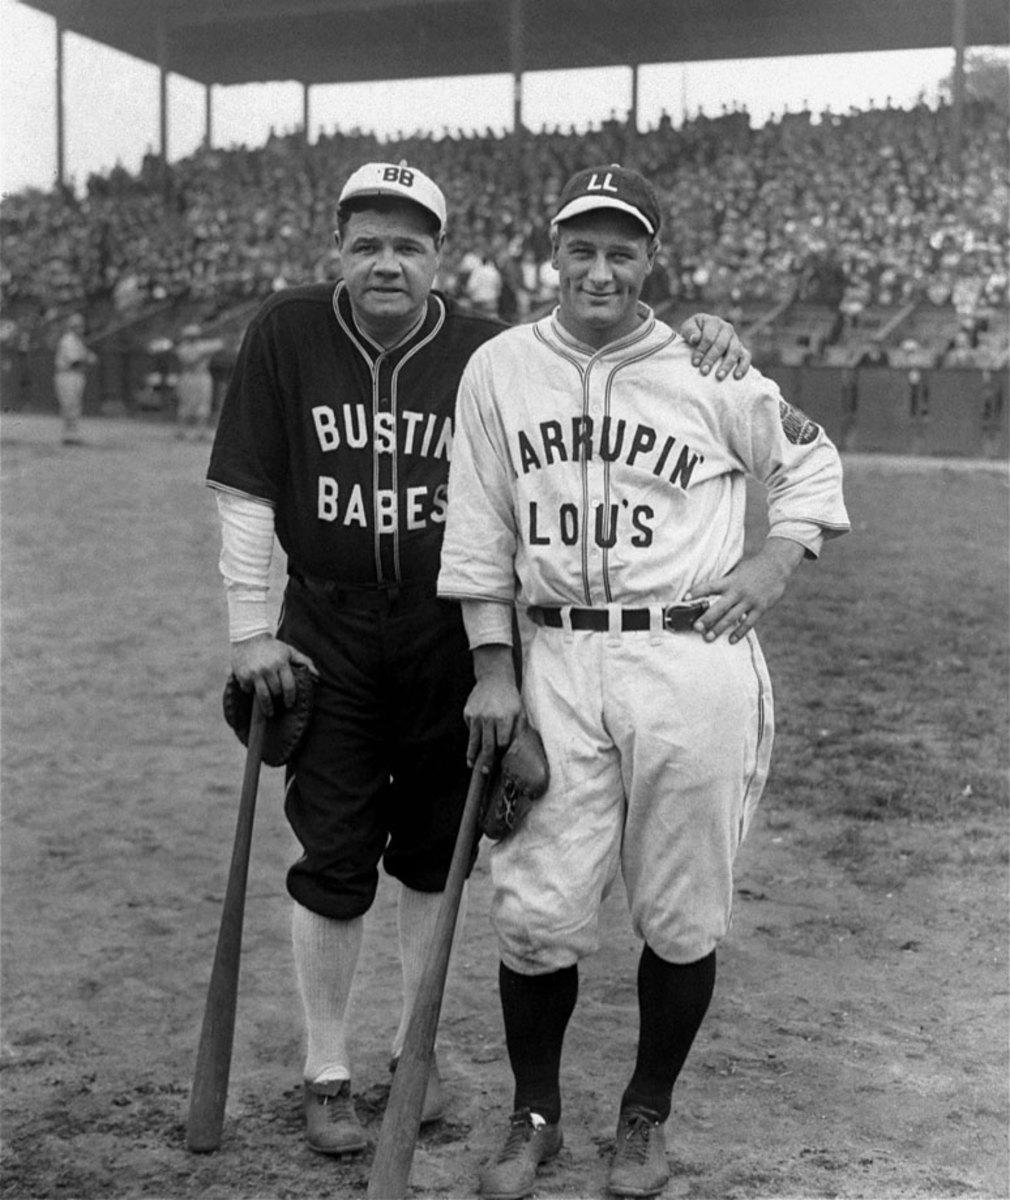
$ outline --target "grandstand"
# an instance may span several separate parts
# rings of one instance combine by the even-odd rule
[[[1010,172],[1005,111],[990,102],[964,105],[955,160],[951,106],[883,107],[840,114],[790,113],[757,129],[739,108],[647,129],[613,118],[584,132],[525,131],[517,162],[492,133],[381,141],[366,133],[335,131],[310,144],[298,133],[272,138],[258,148],[205,148],[172,166],[151,154],[135,176],[121,169],[89,178],[84,196],[60,190],[6,196],[1,203],[4,407],[51,407],[50,362],[58,323],[75,308],[88,313],[89,339],[102,356],[88,393],[91,411],[157,411],[171,404],[164,353],[150,347],[172,343],[180,326],[196,320],[235,346],[255,305],[277,288],[336,275],[331,236],[337,191],[349,172],[369,158],[408,159],[441,181],[450,204],[450,239],[437,287],[467,304],[475,265],[498,276],[498,311],[508,320],[530,319],[552,306],[548,218],[564,177],[581,166],[617,160],[645,171],[658,184],[664,209],[665,252],[650,281],[649,300],[672,324],[698,308],[719,312],[736,322],[762,368],[773,374],[811,368],[969,369],[996,374],[1003,392],[1010,355]]]

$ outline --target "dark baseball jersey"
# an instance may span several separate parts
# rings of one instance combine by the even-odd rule
[[[457,384],[473,349],[502,331],[500,322],[462,312],[450,301],[433,291],[420,326],[404,343],[386,350],[362,334],[355,325],[344,284],[312,285],[284,290],[265,302],[248,327],[224,401],[207,476],[209,485],[264,500],[275,508],[275,531],[294,571],[355,585],[436,580],[443,532]]]

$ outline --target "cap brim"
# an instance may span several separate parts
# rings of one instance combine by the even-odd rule
[[[577,215],[594,210],[607,208],[621,211],[633,217],[640,222],[649,234],[654,236],[656,230],[639,209],[621,200],[594,196],[582,196],[571,201],[558,211],[550,224],[556,225]]]

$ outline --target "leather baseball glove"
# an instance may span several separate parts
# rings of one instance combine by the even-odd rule
[[[546,792],[549,782],[549,767],[543,742],[538,732],[528,724],[524,724],[514,735],[507,749],[497,760],[492,770],[479,816],[479,824],[484,835],[493,840],[500,840],[515,831],[526,817],[533,803]]]
[[[261,760],[267,766],[280,766],[289,761],[303,738],[311,717],[314,689],[314,679],[308,668],[302,664],[291,663],[296,685],[296,696],[292,706],[284,707],[275,700],[273,714],[266,719]],[[223,708],[225,720],[234,731],[243,745],[247,746],[255,697],[255,691],[244,692],[234,675],[229,675],[223,694]]]

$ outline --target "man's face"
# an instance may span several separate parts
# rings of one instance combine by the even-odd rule
[[[433,238],[429,221],[416,205],[407,202],[379,210],[366,209],[351,214],[338,241],[344,279],[355,315],[367,329],[392,330],[408,326],[417,317],[427,298],[440,262],[441,237]]]
[[[645,280],[652,268],[657,243],[634,218],[614,210],[599,209],[561,223],[555,238],[552,261],[559,274],[559,298],[562,322],[573,335],[591,345],[599,347],[630,333],[638,323],[637,304]]]

